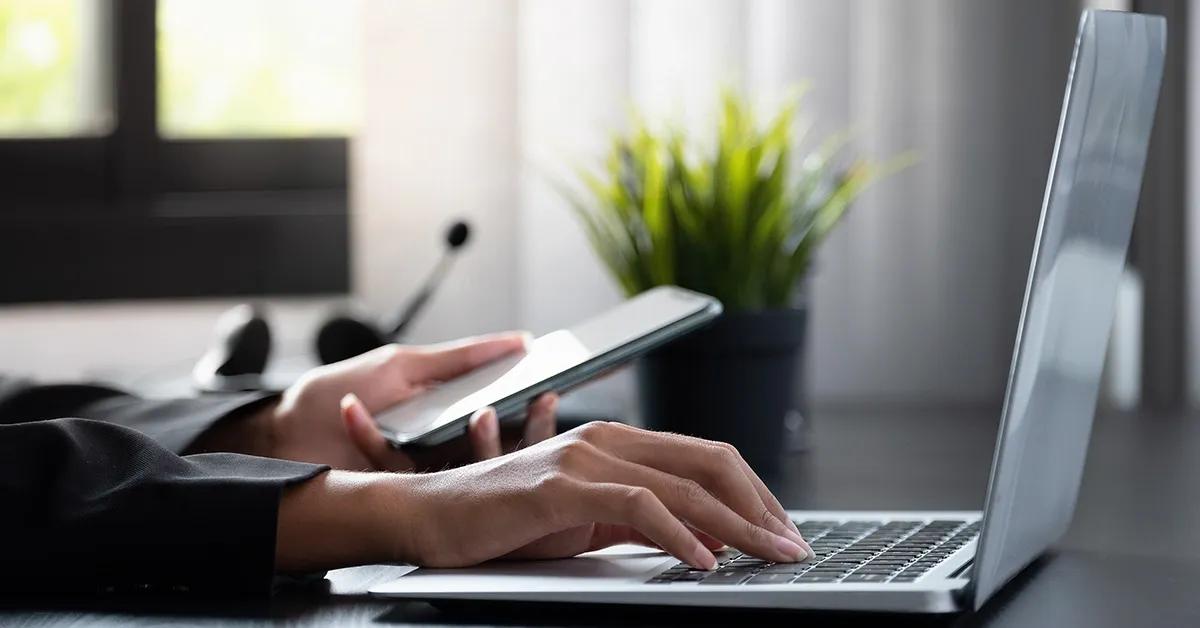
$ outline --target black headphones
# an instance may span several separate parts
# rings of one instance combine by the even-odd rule
[[[253,305],[241,304],[224,313],[217,321],[213,344],[193,368],[193,378],[198,389],[208,392],[221,392],[269,389],[263,379],[271,351],[271,329],[261,308]],[[405,330],[425,306],[444,278],[458,252],[468,241],[471,230],[466,222],[457,221],[445,233],[445,249],[440,259],[418,292],[400,311],[394,322],[376,322],[344,312],[328,319],[320,326],[315,339],[316,356],[323,365],[347,359],[400,339]]]

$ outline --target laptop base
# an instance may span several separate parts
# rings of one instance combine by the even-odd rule
[[[974,556],[975,540],[969,541],[913,582],[797,582],[782,584],[703,584],[699,582],[675,582],[654,584],[647,582],[678,564],[678,560],[654,549],[623,545],[569,559],[536,561],[498,561],[463,569],[415,569],[396,579],[372,588],[370,592],[378,596],[430,600],[533,602],[766,609],[866,611],[929,613],[957,612],[962,609],[961,595],[969,581],[966,572]],[[972,524],[979,521],[982,514],[976,511],[851,512],[839,511],[793,511],[789,513],[796,521],[868,522],[886,525],[890,522],[959,520]]]

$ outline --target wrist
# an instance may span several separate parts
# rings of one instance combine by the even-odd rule
[[[264,404],[246,417],[246,438],[248,451],[243,453],[265,457],[279,458],[278,451],[280,415],[281,415],[281,402],[276,398]]]
[[[192,453],[215,452],[228,452],[267,457],[276,457],[280,404],[278,398],[273,398],[251,404],[222,419],[200,435],[188,449]]]
[[[423,547],[421,525],[429,520],[424,514],[423,502],[420,498],[423,477],[418,474],[403,474],[382,473],[371,475],[375,479],[366,491],[370,506],[367,520],[371,530],[365,535],[373,540],[376,562],[397,562],[421,564]]]
[[[276,569],[283,572],[324,570],[362,564],[405,561],[409,559],[406,519],[401,501],[403,494],[401,475],[328,471],[301,485],[288,489],[281,500],[277,525],[276,554]]]

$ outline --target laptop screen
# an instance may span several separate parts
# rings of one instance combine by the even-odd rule
[[[1162,73],[1167,28],[1164,18],[1117,12],[1086,11],[1081,19],[1049,174],[1017,338],[974,569],[975,607],[979,608],[991,594],[1065,533],[1071,519],[1083,470],[1117,292],[1133,224]]]

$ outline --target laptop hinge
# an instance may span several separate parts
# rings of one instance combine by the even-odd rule
[[[973,566],[976,559],[971,558],[949,575],[949,578],[957,578],[964,577],[970,579],[972,574],[968,573]]]

